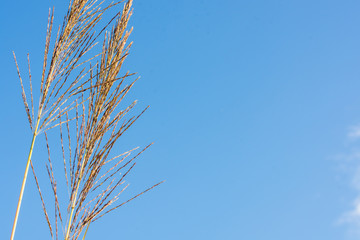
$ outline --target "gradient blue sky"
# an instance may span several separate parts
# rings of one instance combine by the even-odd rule
[[[254,1],[216,0],[163,0],[153,1],[135,0],[132,20],[134,44],[126,66],[131,71],[139,72],[141,76],[131,96],[140,101],[140,106],[151,105],[150,109],[128,134],[126,141],[131,146],[143,146],[152,141],[157,143],[142,156],[131,179],[130,194],[166,178],[165,184],[90,227],[88,239],[139,239],[174,240],[183,239],[230,240],[321,240],[359,239],[360,215],[353,212],[356,200],[360,194],[360,147],[359,143],[360,103],[360,2],[353,0]],[[0,67],[2,74],[0,84],[0,106],[2,110],[0,121],[2,163],[0,170],[0,239],[8,239],[10,232],[31,135],[23,108],[17,76],[11,53],[15,50],[24,70],[27,51],[31,56],[34,76],[40,72],[48,10],[54,4],[57,19],[63,15],[68,1],[18,1],[2,1],[0,11]],[[50,239],[33,180],[29,178],[17,232],[16,239]],[[34,154],[34,161],[42,161],[41,154]]]

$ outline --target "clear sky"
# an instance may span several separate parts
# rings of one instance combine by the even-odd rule
[[[356,200],[360,194],[360,2],[353,0],[304,0],[300,1],[264,0],[245,1],[241,0],[203,0],[155,1],[135,0],[131,25],[135,27],[131,38],[134,42],[126,67],[142,75],[130,97],[139,100],[141,106],[151,105],[150,109],[125,138],[127,145],[143,146],[154,140],[156,144],[143,155],[130,179],[130,195],[164,179],[166,183],[91,226],[87,239],[133,239],[176,240],[180,239],[233,240],[351,240],[360,238],[360,210],[356,212]],[[48,8],[54,5],[56,18],[61,19],[68,1],[2,1],[0,11],[0,106],[2,110],[0,121],[0,150],[2,154],[0,173],[0,239],[9,238],[31,136],[22,103],[19,84],[11,52],[15,50],[25,72],[27,52],[31,55],[34,76],[40,72],[47,20]],[[32,176],[26,188],[16,239],[50,239]],[[41,153],[37,153],[32,160],[43,161]]]

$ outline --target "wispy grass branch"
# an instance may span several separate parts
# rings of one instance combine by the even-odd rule
[[[20,82],[25,110],[33,135],[10,240],[13,240],[29,168],[31,166],[40,197],[45,217],[53,239],[58,239],[59,223],[64,233],[64,240],[77,240],[81,235],[84,240],[90,224],[100,218],[157,186],[163,182],[155,184],[144,191],[125,201],[116,205],[121,193],[126,189],[128,185],[123,186],[127,176],[135,167],[137,157],[153,144],[150,144],[130,159],[130,156],[137,148],[111,158],[112,150],[119,139],[142,115],[149,108],[147,107],[137,115],[127,117],[136,104],[136,100],[125,107],[121,104],[138,79],[126,83],[133,73],[121,74],[122,65],[128,55],[132,43],[127,43],[133,28],[126,30],[132,13],[132,0],[125,1],[123,11],[116,13],[97,33],[95,30],[101,21],[103,14],[123,1],[108,3],[104,1],[90,0],[70,0],[68,9],[62,24],[58,29],[54,45],[51,45],[52,39],[54,16],[54,10],[49,9],[48,22],[40,86],[40,97],[36,113],[34,108],[32,79],[29,54],[28,59],[30,94],[30,106],[28,102],[15,53],[14,57]],[[40,133],[45,133],[46,145],[48,153],[46,168],[54,201],[54,221],[52,222],[47,211],[43,195],[31,160],[36,138]],[[50,151],[50,145],[47,132],[59,126],[60,149],[62,154],[63,170],[69,198],[65,206],[59,199],[58,184]],[[101,36],[105,36],[100,52],[92,55],[87,53],[95,49],[98,40]],[[63,209],[67,209],[67,214],[63,215]]]

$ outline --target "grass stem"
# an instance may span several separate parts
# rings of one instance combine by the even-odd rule
[[[69,221],[65,238],[65,240],[69,240],[69,238],[72,222],[74,211],[77,199],[77,196],[80,184],[82,179],[80,174],[76,187],[76,189],[75,191],[73,200],[71,206],[71,212],[69,217]],[[84,162],[82,162],[80,170],[80,173],[82,173],[84,166]]]
[[[38,128],[40,121],[39,117],[33,134],[33,135],[29,153],[27,162],[23,179],[19,197],[17,207],[15,216],[13,224],[12,231],[11,235],[10,240],[13,240],[14,238],[15,233],[19,214],[25,188],[27,178],[30,164],[34,146]]]
[[[90,221],[87,225],[85,232],[83,236],[83,239],[81,240],[85,240],[85,238],[87,234],[89,227],[90,223]]]

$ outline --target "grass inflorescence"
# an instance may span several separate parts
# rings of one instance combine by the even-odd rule
[[[51,48],[51,41],[53,33],[54,11],[50,10],[49,14],[42,71],[40,83],[40,95],[38,107],[34,108],[34,98],[29,54],[28,59],[30,94],[30,102],[28,99],[15,55],[14,56],[22,90],[22,96],[26,113],[33,135],[10,240],[14,238],[17,223],[28,172],[31,166],[40,197],[47,224],[53,239],[59,239],[59,227],[62,228],[65,240],[85,238],[89,225],[103,216],[162,183],[156,184],[126,201],[118,202],[119,196],[128,186],[124,182],[125,178],[134,167],[137,157],[148,148],[151,144],[140,150],[136,148],[110,158],[114,146],[119,139],[147,109],[146,107],[140,114],[127,117],[136,104],[136,100],[124,107],[122,102],[133,86],[137,79],[132,80],[128,83],[127,79],[132,78],[134,73],[121,73],[122,66],[132,44],[127,42],[132,30],[127,30],[128,23],[132,13],[132,0],[126,1],[122,11],[117,13],[96,32],[103,16],[108,10],[117,7],[122,1],[108,4],[104,1],[90,0],[71,0],[62,24],[58,29],[54,44]],[[51,186],[55,209],[55,217],[53,221],[49,217],[43,195],[50,192],[42,192],[31,160],[36,138],[41,133],[45,135],[48,159],[45,163]],[[56,146],[61,149],[63,162],[63,170],[69,195],[66,202],[60,201],[57,180],[51,155],[48,131],[55,128],[59,129],[59,142]],[[94,54],[89,54],[95,47],[100,37],[104,39],[100,51]]]

